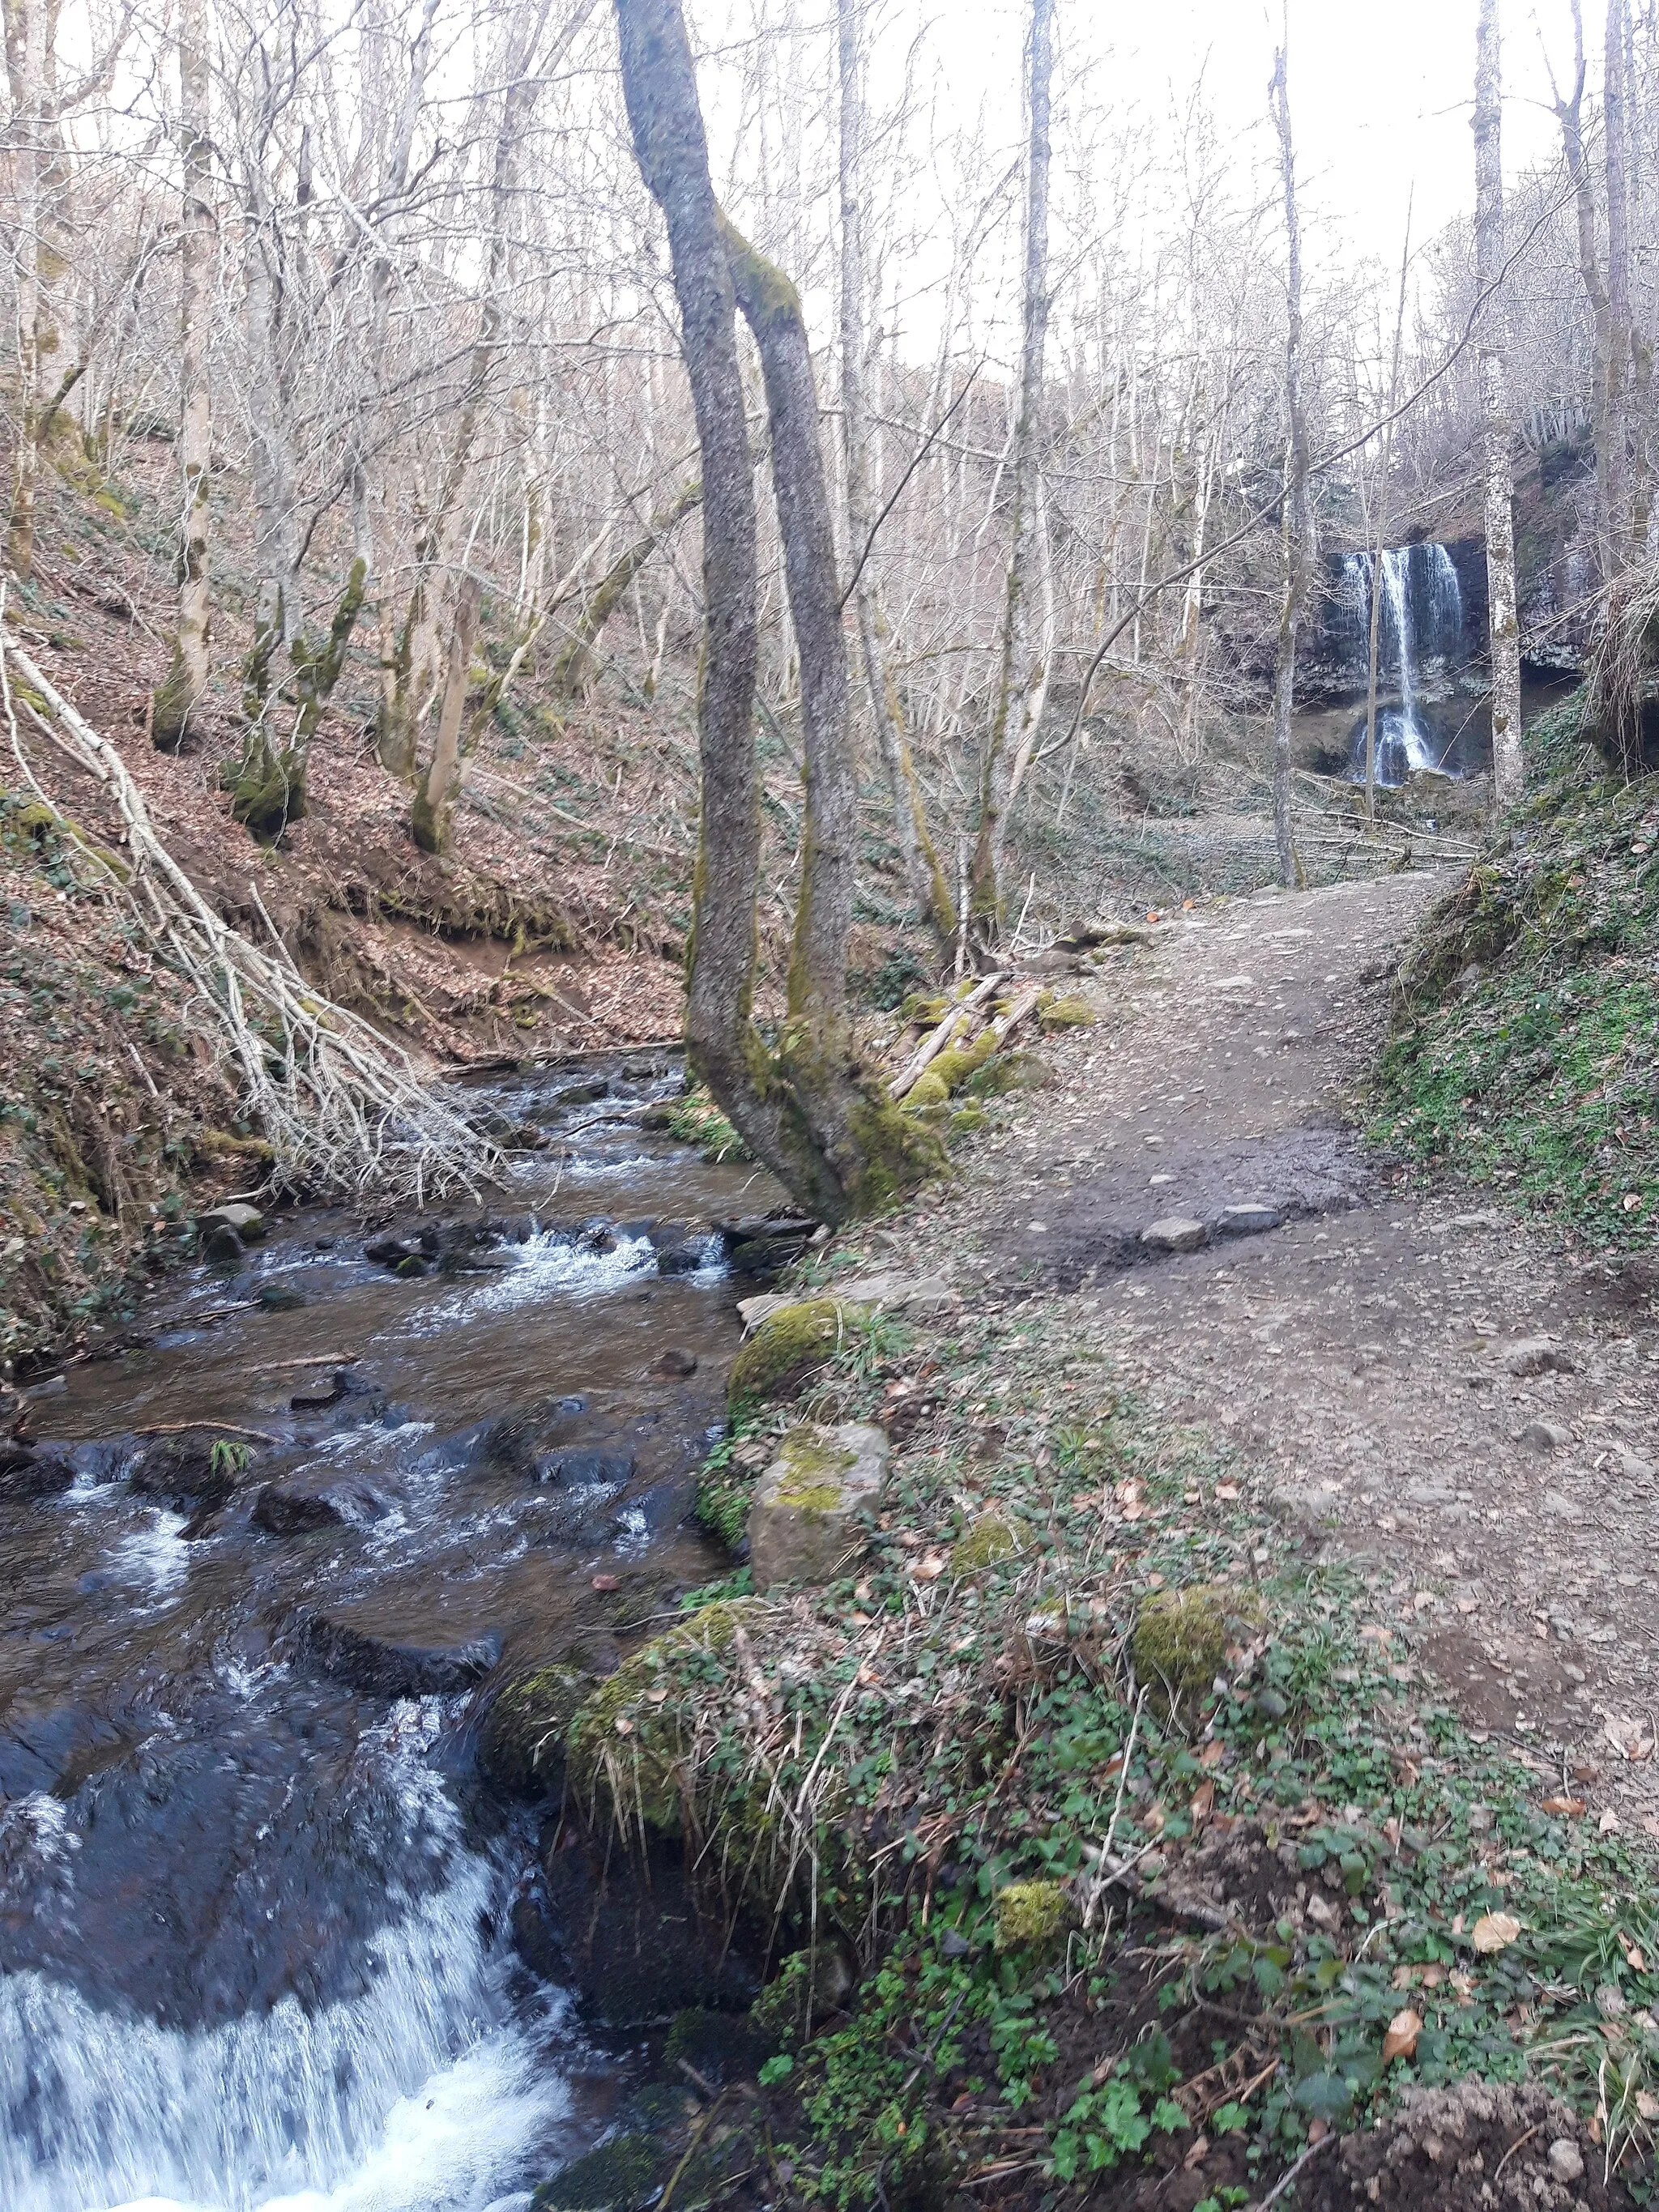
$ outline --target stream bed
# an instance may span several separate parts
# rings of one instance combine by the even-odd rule
[[[721,1220],[773,1211],[779,1188],[748,1165],[712,1166],[640,1125],[640,1109],[678,1089],[678,1072],[636,1053],[626,1061],[508,1077],[489,1101],[508,1121],[545,1129],[550,1148],[514,1156],[512,1187],[482,1208],[428,1215],[404,1265],[343,1213],[282,1213],[244,1256],[173,1279],[143,1314],[144,1347],[76,1366],[31,1397],[37,1467],[0,1482],[0,2197],[7,2212],[507,2212],[602,2127],[620,2062],[586,2034],[572,1991],[526,1963],[512,1930],[537,1861],[536,1820],[483,1790],[474,1771],[478,1693],[518,1662],[575,1652],[593,1671],[727,1563],[690,1522],[697,1466],[722,1422],[724,1371],[740,1331]]]

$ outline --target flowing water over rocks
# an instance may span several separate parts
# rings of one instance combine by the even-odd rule
[[[587,2040],[572,1995],[523,1963],[511,1935],[536,1856],[534,1820],[492,1799],[474,1776],[477,1688],[515,1663],[556,1655],[605,1673],[618,1644],[725,1564],[689,1523],[696,1468],[723,1415],[723,1371],[740,1332],[717,1218],[766,1213],[780,1194],[752,1169],[707,1166],[639,1123],[677,1077],[630,1062],[630,1076],[604,1068],[511,1078],[495,1101],[504,1119],[552,1140],[525,1157],[501,1214],[393,1224],[389,1244],[339,1216],[288,1216],[254,1249],[167,1291],[146,1348],[77,1368],[33,1401],[34,1462],[0,1482],[0,2201],[9,2212],[94,2212],[136,2203],[223,2212],[504,2212],[592,2133],[617,2061]]]

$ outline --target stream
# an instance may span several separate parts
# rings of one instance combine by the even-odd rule
[[[545,1129],[550,1149],[514,1156],[511,1189],[454,1215],[401,1274],[364,1254],[377,1240],[343,1213],[283,1212],[243,1258],[173,1279],[143,1313],[144,1348],[77,1365],[32,1394],[32,1436],[69,1486],[0,1485],[0,2195],[5,2212],[507,2212],[602,2127],[619,2061],[586,2033],[574,1995],[526,1966],[513,1943],[514,1903],[535,1875],[537,1820],[486,1791],[475,1775],[477,1686],[516,1662],[574,1650],[602,1672],[617,1647],[727,1564],[689,1522],[697,1465],[720,1426],[738,1294],[714,1220],[768,1212],[781,1194],[752,1167],[713,1166],[639,1125],[638,1107],[678,1090],[677,1071],[638,1052],[624,1060],[508,1077],[487,1102],[508,1121]],[[188,1431],[196,1423],[246,1432],[208,1462]]]

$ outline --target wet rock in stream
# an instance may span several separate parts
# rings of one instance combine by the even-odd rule
[[[71,1487],[76,1474],[64,1457],[50,1450],[13,1441],[0,1441],[0,1498],[40,1498],[58,1494]]]
[[[449,1694],[472,1688],[486,1676],[501,1656],[502,1639],[495,1633],[453,1646],[427,1645],[377,1635],[324,1613],[300,1614],[294,1625],[293,1644],[296,1659],[364,1696],[398,1698]]]
[[[222,1427],[191,1426],[176,1434],[158,1436],[143,1451],[131,1474],[131,1488],[140,1495],[163,1499],[179,1508],[213,1509],[223,1505],[245,1482],[257,1449],[266,1442]]]
[[[306,1476],[301,1474],[265,1486],[256,1498],[251,1517],[254,1525],[272,1534],[286,1537],[325,1527],[369,1526],[389,1510],[388,1503],[365,1482],[348,1478]]]

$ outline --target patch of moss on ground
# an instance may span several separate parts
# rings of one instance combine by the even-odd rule
[[[1379,1063],[1373,1136],[1428,1163],[1453,1166],[1471,1181],[1557,1218],[1595,1245],[1650,1244],[1659,1224],[1659,778],[1611,781],[1598,755],[1577,741],[1577,700],[1554,709],[1528,732],[1530,790],[1461,885],[1425,919],[1396,980],[1393,1030]]]

